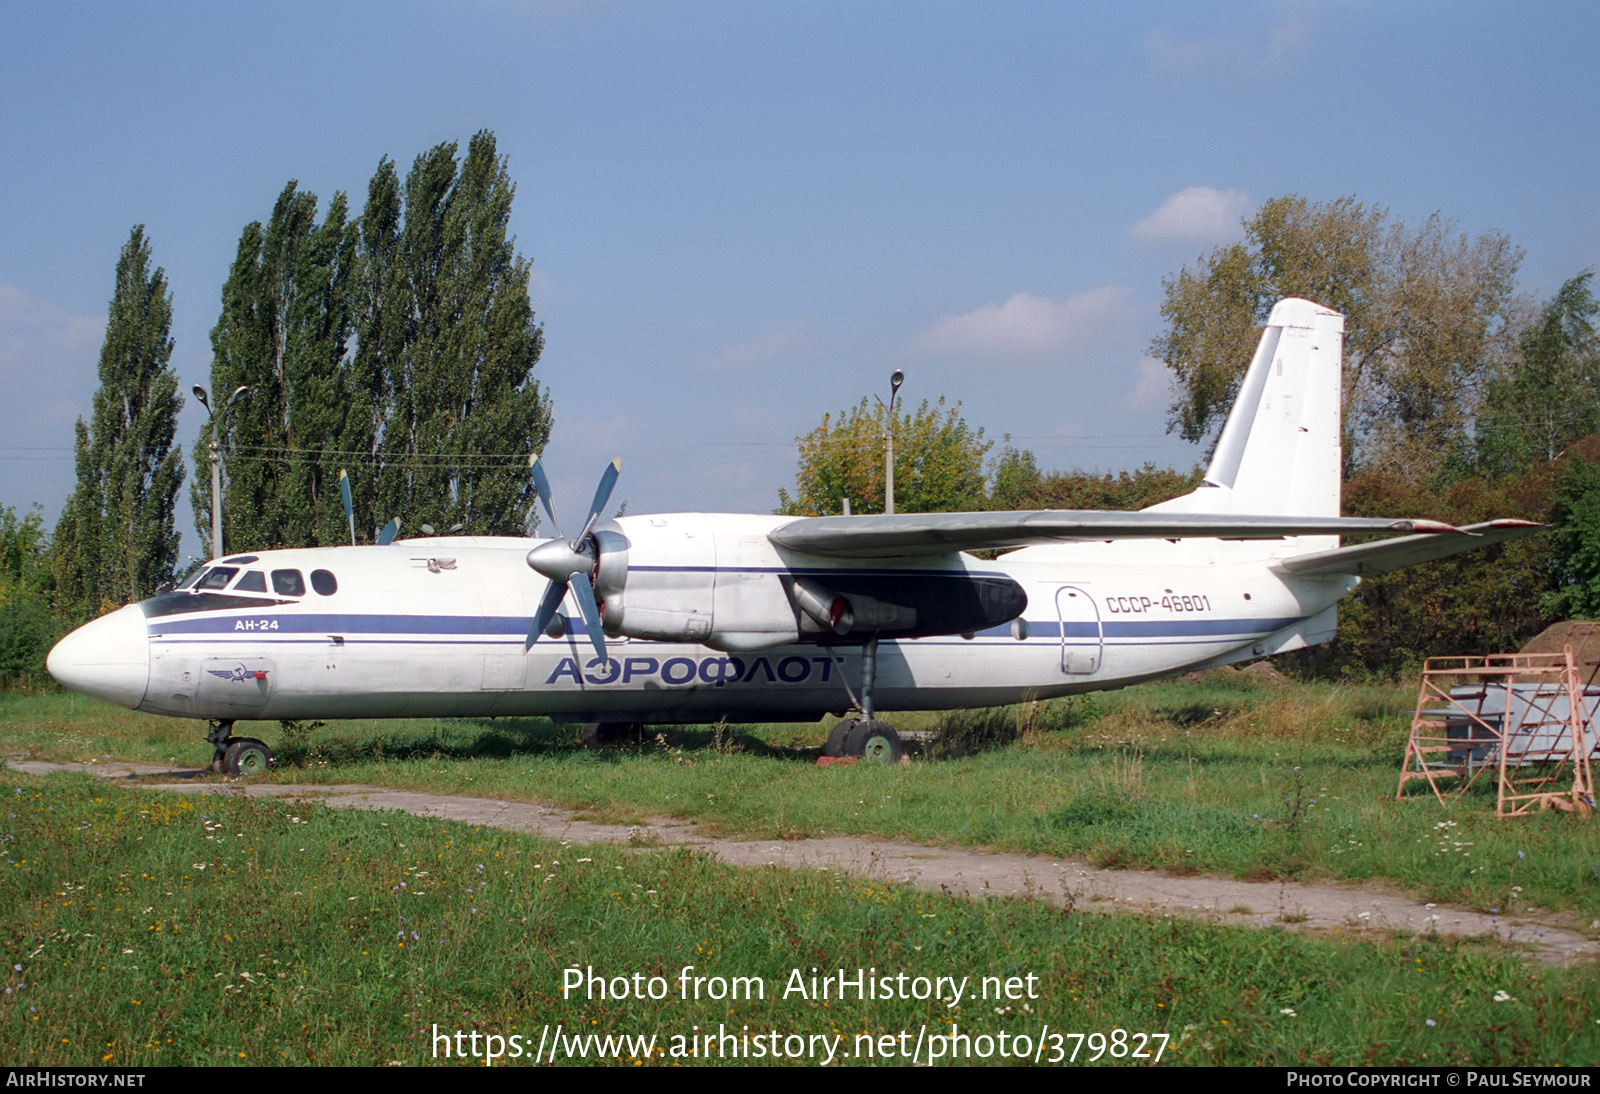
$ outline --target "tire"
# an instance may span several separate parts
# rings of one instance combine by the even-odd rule
[[[270,748],[261,741],[251,738],[236,738],[229,743],[223,755],[222,765],[224,774],[239,776],[263,774],[271,768],[273,761],[273,754]]]
[[[834,758],[843,757],[846,753],[845,749],[848,736],[859,722],[859,718],[850,717],[842,719],[833,726],[824,745],[822,754],[827,757]]]
[[[583,724],[579,732],[580,743],[587,748],[602,748],[615,746],[640,739],[643,731],[643,723],[621,722],[596,722]]]
[[[885,723],[874,720],[858,722],[850,731],[844,745],[846,755],[857,756],[865,762],[898,763],[904,754],[903,744],[896,731]]]

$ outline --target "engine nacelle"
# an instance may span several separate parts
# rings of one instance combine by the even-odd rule
[[[599,560],[595,575],[595,591],[601,606],[603,627],[607,635],[666,641],[701,642],[708,637],[712,630],[715,571],[714,540],[668,518],[648,518],[630,523],[626,531],[617,522],[607,522],[596,531]]]
[[[964,569],[792,567],[766,537],[766,527],[749,528],[747,518],[694,514],[619,519],[597,528],[594,585],[606,634],[652,640],[694,642],[729,652],[759,651],[810,637],[829,643],[856,643],[874,635],[890,639],[976,632],[1006,624],[1023,613],[1028,600],[1021,586],[1003,573],[973,574]]]

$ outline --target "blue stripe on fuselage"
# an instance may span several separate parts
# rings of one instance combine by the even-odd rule
[[[371,635],[422,634],[442,636],[525,636],[530,622],[527,617],[283,613],[279,614],[166,618],[150,621],[151,635],[186,634],[247,634],[258,636],[276,634]],[[1134,638],[1256,634],[1273,632],[1302,621],[1300,617],[1277,618],[1197,619],[1154,620],[1133,622],[1109,621],[1098,626],[1090,622],[1072,622],[1065,625],[1067,638]],[[1055,620],[1027,621],[1031,637],[1062,637],[1062,624]],[[985,637],[1008,637],[1010,633],[1010,623],[980,632]],[[567,622],[572,634],[587,634],[582,618],[574,617]]]

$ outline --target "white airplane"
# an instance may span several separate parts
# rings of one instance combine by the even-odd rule
[[[1323,643],[1335,635],[1337,602],[1372,575],[1532,533],[1539,525],[1505,519],[1460,529],[1433,521],[1340,518],[1340,380],[1343,316],[1304,300],[1285,299],[1274,308],[1200,488],[1139,512],[1073,511],[794,517],[695,513],[601,519],[620,465],[609,466],[579,535],[562,537],[541,466],[532,463],[535,486],[558,533],[552,540],[459,536],[235,555],[209,563],[177,589],[115,611],[72,632],[51,650],[47,668],[65,686],[134,710],[207,720],[217,769],[238,774],[270,765],[271,751],[258,739],[231,736],[236,720],[538,715],[582,723],[591,742],[644,723],[809,720],[840,713],[825,752],[897,760],[900,738],[873,711],[989,706],[1112,688]],[[1399,538],[1340,548],[1339,534],[1396,533]],[[964,552],[987,548],[1022,548],[989,562]]]

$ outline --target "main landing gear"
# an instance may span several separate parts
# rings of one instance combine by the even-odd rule
[[[592,722],[583,724],[579,731],[580,743],[587,749],[601,748],[638,742],[642,740],[644,728],[643,723],[633,722]]]
[[[237,738],[231,736],[234,722],[230,720],[210,722],[206,740],[214,746],[214,754],[211,766],[212,773],[238,776],[265,773],[273,765],[273,753],[265,743],[255,738]]]
[[[860,715],[846,717],[834,725],[822,753],[828,758],[855,757],[868,762],[898,763],[904,755],[904,746],[898,734],[891,726],[874,718],[873,711],[878,639],[874,635],[862,646],[862,690],[859,703],[852,692],[851,697],[861,711]],[[841,670],[841,682],[845,678]]]

